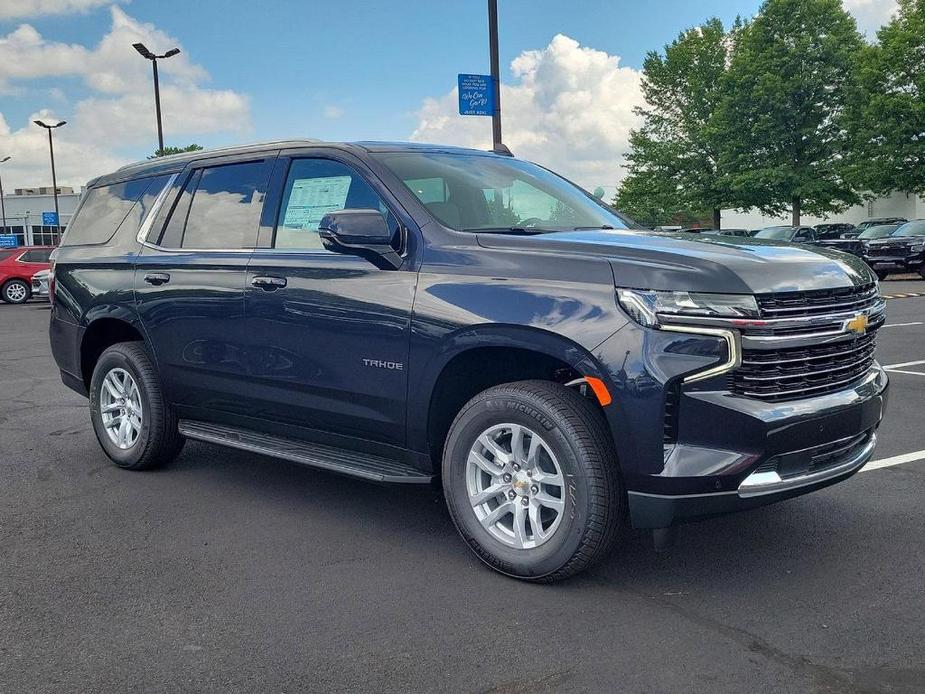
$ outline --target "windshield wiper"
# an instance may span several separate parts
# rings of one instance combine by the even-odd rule
[[[469,228],[463,229],[463,231],[477,233],[502,234],[529,235],[535,235],[545,233],[549,233],[550,230],[546,230],[537,228],[515,227],[501,227],[497,228]]]
[[[582,226],[574,227],[573,231],[590,230],[613,230],[616,228],[608,224],[604,224],[599,226]]]

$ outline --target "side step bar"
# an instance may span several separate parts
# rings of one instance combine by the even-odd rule
[[[432,481],[432,477],[404,463],[387,458],[324,445],[310,443],[209,423],[182,419],[179,423],[179,433],[188,438],[226,446],[377,482],[412,484],[426,484]]]

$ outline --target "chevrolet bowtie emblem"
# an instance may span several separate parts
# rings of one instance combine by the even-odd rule
[[[865,334],[868,326],[868,317],[864,314],[859,314],[845,323],[845,330],[861,335]]]

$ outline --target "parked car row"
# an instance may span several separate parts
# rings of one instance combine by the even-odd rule
[[[810,244],[847,252],[864,259],[881,280],[892,272],[908,273],[916,272],[925,277],[925,220],[906,221],[900,218],[881,218],[874,220],[869,220],[848,231],[842,229],[848,225],[834,224],[816,227],[798,226],[769,226],[755,233],[756,238],[799,244]]]
[[[9,249],[0,249],[0,299],[7,303],[14,304],[20,304],[24,303],[34,296],[48,296],[48,286],[47,273],[43,291],[40,280],[38,293],[34,281],[36,273],[49,270],[49,261],[50,255],[54,248],[47,246],[26,246]]]

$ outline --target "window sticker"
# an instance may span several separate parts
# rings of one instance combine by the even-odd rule
[[[298,179],[293,183],[282,226],[290,229],[317,230],[321,219],[329,212],[344,209],[352,177],[347,175],[304,179]]]

